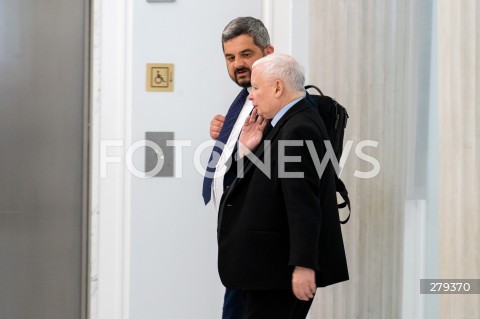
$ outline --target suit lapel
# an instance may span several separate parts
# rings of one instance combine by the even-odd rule
[[[271,130],[264,139],[265,140],[275,141],[279,132],[286,122],[299,113],[303,112],[311,106],[307,103],[305,99],[303,99],[298,102],[289,110],[282,117],[278,122]],[[258,147],[254,154],[257,158],[261,158],[264,153],[264,141]],[[250,161],[244,171],[245,174],[251,169],[253,168],[254,164]]]
[[[287,121],[296,115],[312,107],[304,98],[295,104],[291,109],[286,112],[275,126],[271,130],[264,139],[265,140],[275,141],[280,130],[284,126]],[[225,202],[228,197],[236,187],[239,184],[245,179],[236,177],[224,195],[224,199],[223,202]],[[257,158],[261,158],[264,153],[264,142],[261,142],[254,154]],[[255,166],[252,161],[248,161],[244,168],[244,176]]]

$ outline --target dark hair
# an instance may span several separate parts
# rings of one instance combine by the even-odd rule
[[[259,46],[262,50],[270,45],[270,39],[268,31],[262,22],[258,19],[251,17],[239,17],[229,22],[222,33],[222,47],[223,43],[241,35],[248,35],[252,37],[255,45]]]

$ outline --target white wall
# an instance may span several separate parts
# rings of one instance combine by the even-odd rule
[[[178,0],[172,3],[148,3],[144,1],[135,1],[133,5],[132,63],[132,142],[144,139],[146,131],[173,131],[176,139],[191,140],[192,146],[183,148],[183,178],[158,178],[144,179],[132,177],[131,191],[130,302],[130,318],[185,318],[208,319],[220,317],[224,289],[219,280],[217,271],[216,212],[212,205],[205,207],[201,196],[202,172],[197,172],[193,164],[193,156],[196,146],[209,139],[209,122],[214,114],[225,113],[239,89],[229,78],[223,58],[220,36],[225,25],[235,17],[247,15],[262,18],[262,2],[255,0],[237,0],[233,1],[215,0],[206,1]],[[153,93],[145,91],[145,63],[175,63],[175,76],[174,93]],[[135,154],[135,162],[139,170],[143,168],[142,148]]]

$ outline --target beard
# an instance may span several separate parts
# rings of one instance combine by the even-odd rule
[[[234,76],[234,82],[239,86],[247,88],[251,86],[251,71],[249,68],[245,67],[240,67],[242,68],[235,69]]]

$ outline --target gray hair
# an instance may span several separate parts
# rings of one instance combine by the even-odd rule
[[[259,20],[255,18],[251,17],[238,17],[230,22],[225,28],[222,34],[222,47],[223,43],[241,35],[248,35],[252,37],[255,45],[259,46],[262,50],[270,45],[270,38],[267,30],[263,23]]]
[[[263,74],[265,78],[271,80],[276,79],[280,79],[291,89],[298,92],[305,92],[304,86],[305,84],[305,78],[303,68],[293,57],[285,54],[270,54],[254,62],[252,70],[258,66],[263,66]]]

